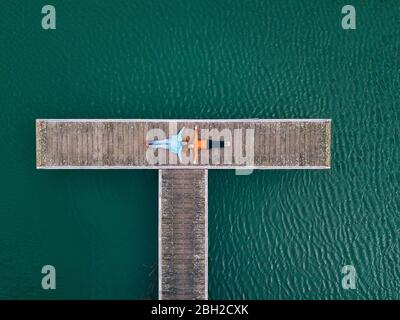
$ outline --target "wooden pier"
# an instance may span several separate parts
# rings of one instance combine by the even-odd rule
[[[159,169],[159,299],[208,299],[208,279],[208,169],[330,169],[331,120],[322,119],[305,120],[301,119],[287,119],[273,120],[265,119],[231,120],[95,120],[88,119],[73,120],[36,120],[36,165],[38,169]],[[199,129],[200,138],[229,142],[224,149],[201,150],[198,156],[198,161],[194,161],[195,157],[190,151],[186,162],[180,162],[175,155],[162,150],[150,150],[146,144],[150,133],[157,130],[157,138],[168,138],[184,127],[184,136],[191,136],[196,125]],[[155,163],[151,155],[158,159]]]
[[[207,208],[207,170],[173,169],[169,170],[159,170],[159,299],[170,300],[176,300],[207,299],[208,279],[208,269],[207,265],[208,253]]]
[[[36,125],[37,157],[37,168],[58,169],[102,169],[110,168],[125,169],[195,168],[202,169],[231,169],[247,167],[258,169],[326,169],[330,167],[330,120],[300,120],[296,119],[270,120],[266,119],[234,120],[89,120],[37,120]],[[221,132],[226,131],[231,132],[233,138],[241,129],[243,138],[238,145],[233,142],[230,148],[226,148],[218,154],[204,150],[200,153],[200,158],[197,164],[191,162],[187,164],[180,163],[174,154],[166,154],[168,162],[155,164],[149,163],[147,156],[146,136],[149,130],[156,129],[162,130],[168,135],[171,127],[175,128],[174,135],[181,127],[191,131],[197,124],[199,131],[206,130]],[[247,147],[253,150],[252,160],[241,163],[233,156],[238,152],[246,154]],[[254,141],[245,140],[246,130],[253,130]],[[231,158],[230,162],[225,152],[230,153]],[[220,139],[219,135],[213,139]]]

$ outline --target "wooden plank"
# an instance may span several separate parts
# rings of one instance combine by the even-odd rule
[[[72,156],[71,147],[72,142],[71,141],[71,134],[70,125],[69,123],[65,123],[64,126],[65,138],[65,142],[66,146],[64,152],[64,157],[65,165],[69,166],[70,164],[71,166],[71,162],[70,160]]]
[[[325,136],[325,125],[322,123],[319,124],[318,135],[317,143],[318,145],[316,147],[318,155],[318,162],[320,166],[324,165],[325,153],[326,150],[323,147],[323,143]]]
[[[122,156],[121,158],[121,148],[122,144],[121,139],[121,135],[120,130],[121,132],[121,127],[120,123],[115,123],[114,129],[114,133],[113,137],[114,141],[114,159],[113,163],[117,163],[115,164],[119,166],[121,165]]]
[[[134,125],[131,123],[128,124],[128,155],[129,153],[128,160],[128,165],[133,165],[134,163]]]
[[[143,126],[143,122],[139,122],[138,125],[137,140],[135,140],[135,142],[137,146],[137,154],[136,163],[139,165],[143,165],[143,156],[145,153],[143,145],[143,143],[140,143],[146,140],[146,133],[142,131],[144,130]]]
[[[103,141],[102,137],[103,135],[103,131],[99,128],[101,124],[97,123],[93,123],[95,124],[91,124],[93,128],[93,148],[92,161],[93,165],[97,166],[101,164],[100,159],[102,159],[102,150],[100,150],[100,145],[104,146],[103,145]]]
[[[125,122],[121,122],[119,126],[119,139],[120,143],[119,148],[120,155],[119,160],[121,166],[126,166],[127,164],[127,157],[126,146],[125,141],[127,137],[125,131],[126,124]]]
[[[55,153],[54,160],[54,164],[55,166],[59,166],[62,165],[62,132],[60,128],[60,123],[55,123],[55,130],[56,132],[54,134],[55,146],[54,155]]]
[[[293,161],[293,124],[291,123],[287,123],[286,140],[286,160],[285,165],[288,166],[292,165]]]
[[[282,121],[279,125],[279,134],[277,138],[279,141],[279,153],[277,165],[282,166],[284,165],[285,157],[286,137],[286,124],[283,122]]]
[[[87,155],[88,149],[87,142],[88,144],[87,129],[87,123],[82,123],[81,132],[82,130],[82,147],[81,162],[81,166],[86,166],[87,164]]]
[[[216,148],[219,152],[219,157],[220,165],[224,165],[225,163],[225,148]],[[216,123],[216,126],[221,134],[223,133],[223,130],[227,129],[231,132],[232,130],[225,124],[227,123],[219,122],[221,123]],[[220,140],[223,139],[225,139],[225,137],[221,137]],[[229,160],[229,156],[227,156],[226,159]]]
[[[115,147],[113,143],[114,139],[113,140],[114,130],[114,123],[107,123],[106,132],[107,145],[106,154],[105,152],[106,157],[105,162],[107,166],[110,166],[113,162],[114,151],[114,147]]]
[[[305,131],[305,165],[308,166],[309,166],[312,160],[311,148],[312,134],[312,129],[311,131],[312,126],[306,126]]]
[[[260,164],[270,165],[270,151],[271,147],[270,143],[271,129],[271,125],[270,123],[266,123],[264,124],[263,124],[264,144],[263,148],[259,151],[263,154],[262,155]]]
[[[294,164],[297,168],[299,166],[300,160],[300,123],[295,123],[295,138],[294,157]]]
[[[57,124],[57,158],[58,166],[63,166],[64,164],[64,158],[63,154],[64,144],[64,131],[63,124],[59,122]]]
[[[70,124],[68,123],[64,123],[64,127],[65,143],[65,149],[63,150],[64,154],[64,159],[65,165],[69,166],[70,164],[70,160],[72,155],[70,151],[71,139],[71,135]]]
[[[291,156],[293,154],[293,150],[291,150],[291,139],[292,127],[290,122],[286,123],[286,128],[285,137],[286,141],[285,152],[285,160],[284,165],[291,165],[292,161]]]
[[[108,123],[102,123],[97,125],[99,125],[98,139],[99,137],[99,158],[102,160],[98,162],[100,165],[105,166],[108,164]]]
[[[142,149],[141,155],[140,162],[142,165],[146,165],[147,163],[146,154],[147,148],[145,143],[146,139],[146,137],[150,128],[148,123],[147,122],[143,122],[143,137],[140,142],[141,146],[141,151]]]
[[[262,151],[265,149],[266,141],[266,137],[265,126],[261,123],[257,123],[256,126],[255,131],[254,152],[254,160],[256,165],[263,163],[263,158],[266,154]]]
[[[272,139],[273,149],[272,164],[274,165],[278,165],[279,161],[279,152],[280,148],[279,141],[279,123],[274,123],[273,132],[271,139]]]
[[[71,145],[72,151],[72,158],[71,165],[75,166],[79,165],[79,157],[78,159],[79,153],[79,148],[80,146],[78,145],[79,131],[79,125],[76,126],[75,125],[71,131],[72,133],[72,147]]]
[[[305,162],[305,146],[304,148],[305,142],[305,135],[304,124],[303,122],[299,124],[299,163],[299,167],[304,166]]]
[[[45,146],[46,154],[46,161],[47,165],[51,166],[54,165],[54,155],[55,157],[53,146],[55,138],[54,136],[56,132],[53,130],[54,124],[55,123],[48,123],[46,126],[46,142]]]
[[[318,146],[319,140],[318,136],[319,132],[319,125],[318,123],[314,123],[312,129],[312,136],[313,136],[311,140],[312,141],[311,146],[311,151],[312,155],[311,158],[310,165],[317,164],[319,163]]]
[[[133,160],[131,161],[137,165],[138,165],[138,144],[135,142],[137,141],[139,132],[139,128],[137,124],[134,124],[133,129],[133,135],[132,146],[133,152],[132,158]]]
[[[331,133],[331,122],[327,122],[325,128],[325,154],[324,165],[330,168],[331,164],[331,138],[332,140]]]
[[[306,134],[305,153],[305,162],[306,166],[310,166],[312,163],[313,156],[312,153],[313,133],[313,124],[310,124],[312,125],[306,127]]]
[[[82,123],[78,123],[80,124],[76,126],[75,137],[76,135],[76,158],[74,162],[75,163],[78,165],[81,165],[82,151],[82,133],[81,131]]]
[[[127,123],[122,123],[122,140],[123,146],[122,150],[123,154],[123,164],[125,165],[129,165],[129,142],[128,128],[129,124]]]
[[[92,159],[93,151],[93,129],[94,129],[92,125],[88,123],[87,125],[86,123],[86,127],[87,145],[86,164],[87,165],[93,165]]]
[[[109,165],[113,164],[118,165],[118,157],[117,153],[118,147],[118,143],[117,134],[118,126],[115,122],[111,122],[110,125],[109,145],[110,156]]]

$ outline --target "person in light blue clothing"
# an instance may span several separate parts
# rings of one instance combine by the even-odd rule
[[[168,139],[156,140],[149,141],[148,144],[149,147],[154,149],[161,148],[166,149],[176,154],[181,162],[182,162],[182,158],[181,158],[183,146],[187,145],[187,141],[183,141],[183,134],[184,128],[182,128],[178,133],[177,135],[173,135],[172,137]]]

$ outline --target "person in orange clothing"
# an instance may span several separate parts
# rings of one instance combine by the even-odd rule
[[[225,142],[224,140],[219,141],[215,141],[208,139],[209,140],[203,139],[199,139],[198,136],[198,128],[199,127],[195,126],[193,143],[189,144],[188,147],[189,149],[193,149],[194,163],[195,165],[197,162],[197,155],[198,151],[214,148],[222,148],[231,146],[229,141]],[[190,137],[186,137],[186,141],[189,141]]]

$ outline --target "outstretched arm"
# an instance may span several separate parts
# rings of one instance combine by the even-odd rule
[[[157,140],[149,141],[148,144],[149,146],[160,145],[168,145],[169,142],[168,139],[163,139],[161,140]]]

